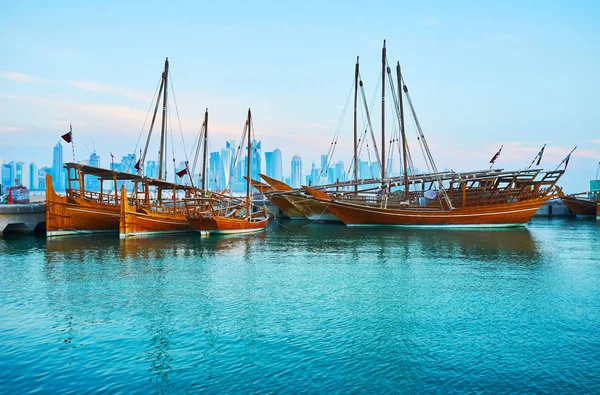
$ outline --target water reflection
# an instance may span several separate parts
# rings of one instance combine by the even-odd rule
[[[539,257],[540,250],[535,239],[527,227],[506,229],[430,229],[367,227],[348,227],[329,224],[314,224],[289,221],[268,236],[269,247],[282,252],[286,250],[299,253],[328,254],[351,253],[354,258],[358,259],[366,254],[375,254],[380,261],[388,260],[392,255],[399,260],[409,260],[417,257],[434,258],[444,257],[453,258],[461,257],[479,260],[533,261]]]

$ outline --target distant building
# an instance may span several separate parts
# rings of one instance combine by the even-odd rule
[[[50,167],[45,166],[38,170],[38,189],[41,190],[45,190],[46,186],[46,174],[51,174],[52,172],[52,168]]]
[[[293,156],[291,163],[291,186],[294,188],[299,188],[301,183],[302,177],[302,162],[301,157],[297,154]]]
[[[32,189],[38,189],[38,182],[39,178],[37,164],[33,162],[29,164],[29,188]]]
[[[66,173],[64,168],[63,155],[63,147],[60,141],[53,147],[53,157],[52,174],[51,172],[53,188],[56,190],[64,190],[66,182]]]
[[[157,178],[157,162],[155,161],[146,161],[145,173],[146,177],[155,178]]]
[[[251,171],[250,175],[251,179],[258,180],[260,179],[259,175],[262,171],[261,160],[261,141],[252,140],[251,145],[251,163],[250,171]]]
[[[344,168],[344,163],[343,161],[339,161],[335,166],[335,176],[336,182],[342,182],[346,180],[346,176]]]
[[[273,152],[273,178],[277,179],[278,180],[283,181],[282,160],[282,153],[277,147]]]
[[[207,176],[208,180],[207,185],[208,189],[214,191],[221,190],[221,186],[224,185],[219,183],[219,176],[222,170],[221,161],[221,156],[219,152],[211,152],[210,155],[209,166],[209,170]]]
[[[5,189],[10,187],[15,186],[16,169],[16,165],[14,161],[10,162],[2,165],[2,188]]]
[[[308,185],[316,186],[314,185],[319,185],[320,181],[320,172],[318,168],[316,166],[314,160],[311,167],[310,180],[310,184]]]

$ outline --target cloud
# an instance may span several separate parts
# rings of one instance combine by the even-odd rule
[[[80,89],[97,93],[103,93],[146,103],[150,101],[150,93],[146,92],[141,92],[129,89],[100,84],[100,83],[85,81],[72,81],[68,80],[64,81],[60,80],[48,80],[18,72],[0,71],[0,76],[6,79],[13,81],[25,83],[39,83],[59,85],[68,85]]]
[[[1,76],[6,79],[19,82],[32,83],[40,83],[42,79],[25,74],[16,72],[0,71],[0,76]]]
[[[4,125],[0,125],[0,133],[11,133],[19,131],[21,129],[17,127]]]
[[[589,142],[595,144],[600,144],[600,139],[594,139]]]
[[[144,92],[140,92],[124,88],[120,88],[101,84],[93,82],[79,81],[67,81],[68,84],[74,87],[85,90],[98,93],[104,93],[129,99],[142,102],[148,102],[150,98],[149,94]]]

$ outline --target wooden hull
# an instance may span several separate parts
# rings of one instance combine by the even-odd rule
[[[541,206],[550,196],[536,198],[520,202],[484,205],[475,207],[458,208],[450,211],[430,210],[423,208],[389,209],[325,199],[323,193],[311,191],[315,193],[317,199],[327,205],[328,209],[349,226],[421,226],[472,227],[504,227],[521,226],[527,223]]]
[[[290,203],[307,218],[314,221],[319,221],[340,222],[340,219],[333,214],[327,207],[325,204],[311,197],[307,197],[303,195],[298,194],[296,195],[285,195],[286,200]]]
[[[57,195],[52,186],[52,180],[50,175],[46,176],[46,222],[47,236],[51,237],[55,236],[90,233],[115,233],[119,232],[120,210],[119,205],[102,203],[76,198],[71,199]]]
[[[157,234],[173,233],[191,231],[193,231],[187,219],[184,215],[176,214],[167,214],[148,211],[144,212],[138,211],[135,206],[129,205],[126,199],[122,198],[121,202],[120,231],[120,237],[139,236]]]
[[[277,195],[267,194],[266,196],[272,204],[276,206],[282,213],[290,219],[297,220],[305,220],[308,218],[286,198],[285,195]]]
[[[592,217],[596,216],[597,202],[592,200],[579,199],[572,196],[561,196],[561,199],[566,206],[570,209],[572,213],[579,217]]]
[[[275,205],[286,218],[297,220],[295,219],[304,220],[308,218],[283,194],[266,193],[265,195],[273,205]],[[274,191],[283,192],[294,191],[290,186],[278,180],[274,179],[260,173],[260,177],[264,179],[272,188]]]
[[[242,218],[231,218],[216,216],[206,217],[189,220],[190,224],[193,229],[205,234],[231,234],[255,232],[260,231],[264,231],[268,223],[268,219],[254,222],[250,222],[246,219]]]

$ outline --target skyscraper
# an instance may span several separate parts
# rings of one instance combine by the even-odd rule
[[[302,162],[301,157],[297,154],[293,156],[291,163],[291,186],[294,188],[299,188],[302,180]]]
[[[63,148],[60,141],[54,146],[53,153],[52,178],[52,182],[54,190],[65,190],[65,178],[66,174],[63,168],[64,164],[63,159]]]
[[[274,178],[274,153],[272,152],[265,152],[265,162],[266,166],[265,172],[268,177]]]
[[[221,149],[221,171],[219,175],[220,181],[220,185],[223,185],[223,189],[227,188],[230,182],[232,175],[232,163],[233,159],[234,151],[231,147],[235,146],[235,141],[231,141],[227,143],[225,148]]]
[[[100,182],[98,177],[90,175],[85,176],[85,186],[87,190],[96,192],[100,192]],[[90,156],[88,162],[89,166],[96,167],[100,168],[100,157],[94,151]]]
[[[310,185],[316,186],[314,185],[319,185],[320,181],[320,171],[316,166],[314,160],[311,167],[310,180]]]
[[[346,180],[346,176],[344,168],[344,163],[343,161],[339,161],[335,166],[335,177],[336,181],[342,182]]]
[[[29,188],[32,189],[38,189],[38,172],[37,163],[33,162],[29,164]]]
[[[273,165],[274,169],[273,178],[274,178],[278,180],[283,181],[282,162],[282,155],[281,151],[277,148],[273,151]]]
[[[158,177],[157,176],[157,162],[155,161],[146,161],[145,173],[147,177],[154,178]]]
[[[2,165],[2,188],[5,189],[14,186],[16,171],[15,170],[16,166],[14,161],[10,162]]]
[[[219,152],[210,152],[209,170],[207,172],[207,188],[212,191],[221,190],[221,186],[218,179],[222,169],[221,166],[221,157]]]

